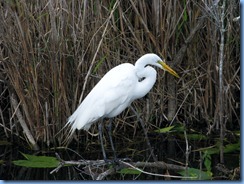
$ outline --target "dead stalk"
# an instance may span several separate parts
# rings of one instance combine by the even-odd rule
[[[218,95],[219,103],[219,115],[220,133],[220,163],[224,163],[224,146],[223,144],[225,135],[225,130],[224,113],[224,103],[223,103],[225,99],[224,100],[223,89],[223,73],[224,55],[224,51],[225,31],[226,33],[224,21],[225,17],[225,8],[226,0],[223,0],[223,3],[221,7],[220,24],[220,39],[219,58],[219,97]]]

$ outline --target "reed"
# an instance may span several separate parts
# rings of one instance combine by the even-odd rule
[[[146,98],[132,103],[141,114],[141,118],[146,122],[148,129],[152,131],[158,128],[167,126],[173,120],[177,122],[187,122],[190,128],[211,134],[213,130],[219,130],[219,84],[218,80],[220,32],[217,19],[218,13],[218,7],[215,12],[210,9],[211,5],[189,0],[183,1],[152,1],[140,0],[119,1],[116,10],[111,14],[112,8],[117,1],[97,1],[93,0],[73,1],[38,0],[40,1],[2,1],[0,8],[0,38],[1,50],[0,54],[1,110],[1,128],[6,136],[17,134],[27,142],[31,142],[23,133],[23,127],[19,123],[20,119],[16,116],[16,112],[21,113],[22,120],[33,137],[35,142],[44,146],[60,146],[65,139],[66,131],[60,131],[65,124],[67,119],[86,95],[109,69],[121,63],[127,62],[134,63],[138,57],[148,52],[154,52],[167,58],[169,64],[180,74],[181,78],[176,80],[167,75],[162,78],[161,70],[155,86]],[[225,20],[225,33],[223,73],[223,116],[226,129],[233,130],[240,130],[240,22],[233,22],[233,18],[239,16],[239,1],[228,1],[226,5]],[[140,126],[130,110],[126,110],[116,119],[114,132],[122,129],[131,131],[133,135],[127,139],[132,139]],[[15,105],[7,102],[6,89],[9,95],[14,94]],[[93,138],[87,135],[83,143]],[[96,126],[92,126],[92,132],[96,132]],[[124,135],[117,135],[119,139],[123,139]]]

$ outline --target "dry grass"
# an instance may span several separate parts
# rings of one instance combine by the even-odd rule
[[[15,94],[18,105],[27,126],[36,141],[48,146],[53,145],[61,145],[65,136],[64,132],[56,135],[63,127],[67,119],[84,97],[107,71],[118,64],[126,62],[134,63],[138,57],[148,52],[154,52],[167,58],[169,64],[180,74],[181,78],[177,81],[166,74],[163,78],[159,74],[156,85],[146,98],[133,103],[139,112],[143,114],[143,118],[147,123],[148,128],[152,130],[159,126],[164,128],[167,116],[169,121],[173,119],[188,122],[191,127],[208,132],[218,129],[219,116],[218,95],[218,70],[220,34],[216,12],[209,11],[207,4],[188,0],[184,1],[160,1],[132,0],[119,2],[115,10],[111,13],[113,6],[118,1],[44,1],[2,1],[0,8],[0,42],[1,46],[0,59],[1,80],[2,86],[7,86],[9,94]],[[225,19],[226,23],[223,77],[224,93],[224,119],[227,129],[238,130],[240,121],[240,24],[231,20],[239,15],[239,2],[235,1],[231,3],[228,1]],[[1,113],[2,125],[6,136],[16,133],[26,139],[23,135],[15,113],[16,109],[10,104],[11,110],[5,109],[6,103],[1,102]],[[122,129],[132,130],[135,136],[139,124],[127,123],[127,119],[133,122],[136,118],[129,118],[132,113],[127,110],[117,118],[115,125],[115,131]],[[198,23],[201,27],[194,32],[193,31]],[[199,24],[199,19],[205,19]],[[178,52],[183,48],[181,54]]]

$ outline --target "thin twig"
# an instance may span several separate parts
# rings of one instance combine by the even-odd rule
[[[184,134],[186,145],[186,150],[185,155],[186,153],[186,157],[185,166],[186,164],[185,168],[186,166],[185,173],[186,171],[186,175],[187,177],[189,173],[188,172],[188,167],[189,159],[189,155],[191,150],[191,146],[190,148],[188,142],[186,131],[187,130],[184,130]]]
[[[123,161],[119,161],[122,163],[128,166],[141,172],[145,174],[150,175],[164,177],[176,178],[187,179],[195,179],[198,177],[186,177],[180,176],[168,175],[164,175],[155,173],[151,173],[146,171],[144,171],[136,167],[129,163]]]

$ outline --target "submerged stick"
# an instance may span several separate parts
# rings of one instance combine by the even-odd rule
[[[172,164],[168,164],[162,161],[152,162],[127,162],[126,163],[124,159],[118,159],[116,163],[112,164],[111,163],[113,162],[107,162],[103,160],[86,160],[70,161],[66,161],[62,160],[58,154],[56,152],[56,156],[60,163],[55,169],[50,172],[50,174],[52,174],[59,171],[59,169],[66,165],[72,166],[76,166],[80,167],[81,166],[88,167],[90,172],[91,177],[92,176],[97,176],[92,179],[98,180],[102,180],[107,176],[115,174],[119,171],[125,168],[131,168],[136,170],[142,173],[149,175],[164,177],[174,178],[187,179],[196,179],[196,177],[172,176],[174,175],[164,175],[156,173],[152,173],[147,171],[142,170],[145,168],[158,168],[168,170],[177,171],[181,171],[186,169],[186,167]],[[92,173],[92,169],[95,168],[99,168],[99,167],[105,170],[104,171],[100,173]]]

